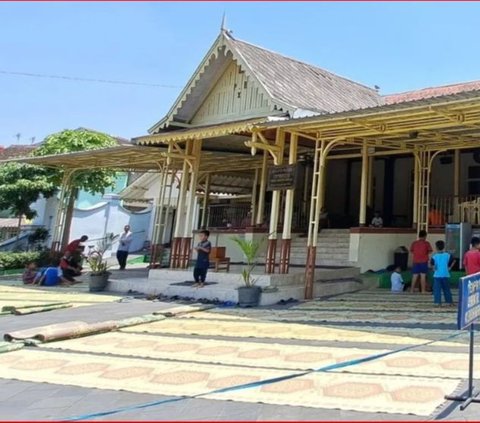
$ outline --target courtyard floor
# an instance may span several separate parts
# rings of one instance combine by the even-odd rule
[[[33,306],[47,310],[50,303],[62,308],[30,314],[17,315],[5,313],[0,316],[0,333],[31,339],[28,329],[49,326],[31,333],[45,333],[47,338],[55,332],[51,325],[81,327],[100,322],[117,322],[110,331],[76,338],[14,345],[23,348],[0,353],[0,420],[218,420],[443,420],[478,421],[480,404],[472,404],[464,411],[459,410],[459,404],[444,400],[445,395],[464,392],[468,370],[468,334],[456,330],[456,308],[433,308],[431,295],[392,294],[386,290],[374,289],[307,302],[297,302],[265,308],[206,307],[149,299],[137,294],[88,293],[85,283],[69,288],[50,289],[25,287],[13,280],[2,280],[0,284],[0,305],[15,307],[21,313]],[[135,279],[145,278],[144,271],[132,269],[114,276]],[[474,369],[479,375],[480,363],[478,359]],[[6,351],[11,344],[1,344]]]

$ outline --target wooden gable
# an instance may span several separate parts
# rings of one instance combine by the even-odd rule
[[[218,80],[192,119],[191,124],[195,125],[202,125],[267,115],[271,112],[271,106],[267,97],[259,87],[232,58],[230,63],[223,74]]]

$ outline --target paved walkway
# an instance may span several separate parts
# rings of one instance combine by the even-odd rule
[[[458,404],[444,401],[443,395],[464,390],[467,373],[467,336],[455,334],[455,309],[434,309],[429,295],[393,295],[380,289],[333,297],[326,300],[255,309],[219,308],[172,317],[156,322],[124,328],[118,331],[75,339],[48,343],[0,354],[0,413],[2,420],[60,420],[75,416],[112,411],[172,399],[178,400],[96,417],[96,420],[307,420],[479,420],[480,404],[472,404],[464,411],[459,410]],[[0,316],[0,327],[3,332],[74,320],[90,322],[131,317],[171,308],[178,305],[127,296],[113,295],[105,301],[25,316]],[[287,379],[259,386],[220,393],[220,389],[279,377]],[[325,369],[333,364],[340,366],[330,371],[313,372],[312,369]],[[355,364],[352,360],[376,356],[373,360]],[[87,295],[83,286],[77,286],[78,296]],[[133,271],[119,277],[143,277]],[[5,293],[2,302],[14,300]]]

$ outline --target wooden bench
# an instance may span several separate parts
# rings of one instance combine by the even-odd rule
[[[223,270],[229,273],[230,265],[230,257],[226,257],[226,247],[212,247],[209,256],[210,266],[216,272]]]

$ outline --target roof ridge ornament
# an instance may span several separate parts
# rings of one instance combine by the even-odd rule
[[[220,32],[221,30],[221,33],[231,38],[233,38],[232,35],[233,31],[229,30],[226,26],[226,12],[224,12],[222,18]]]

